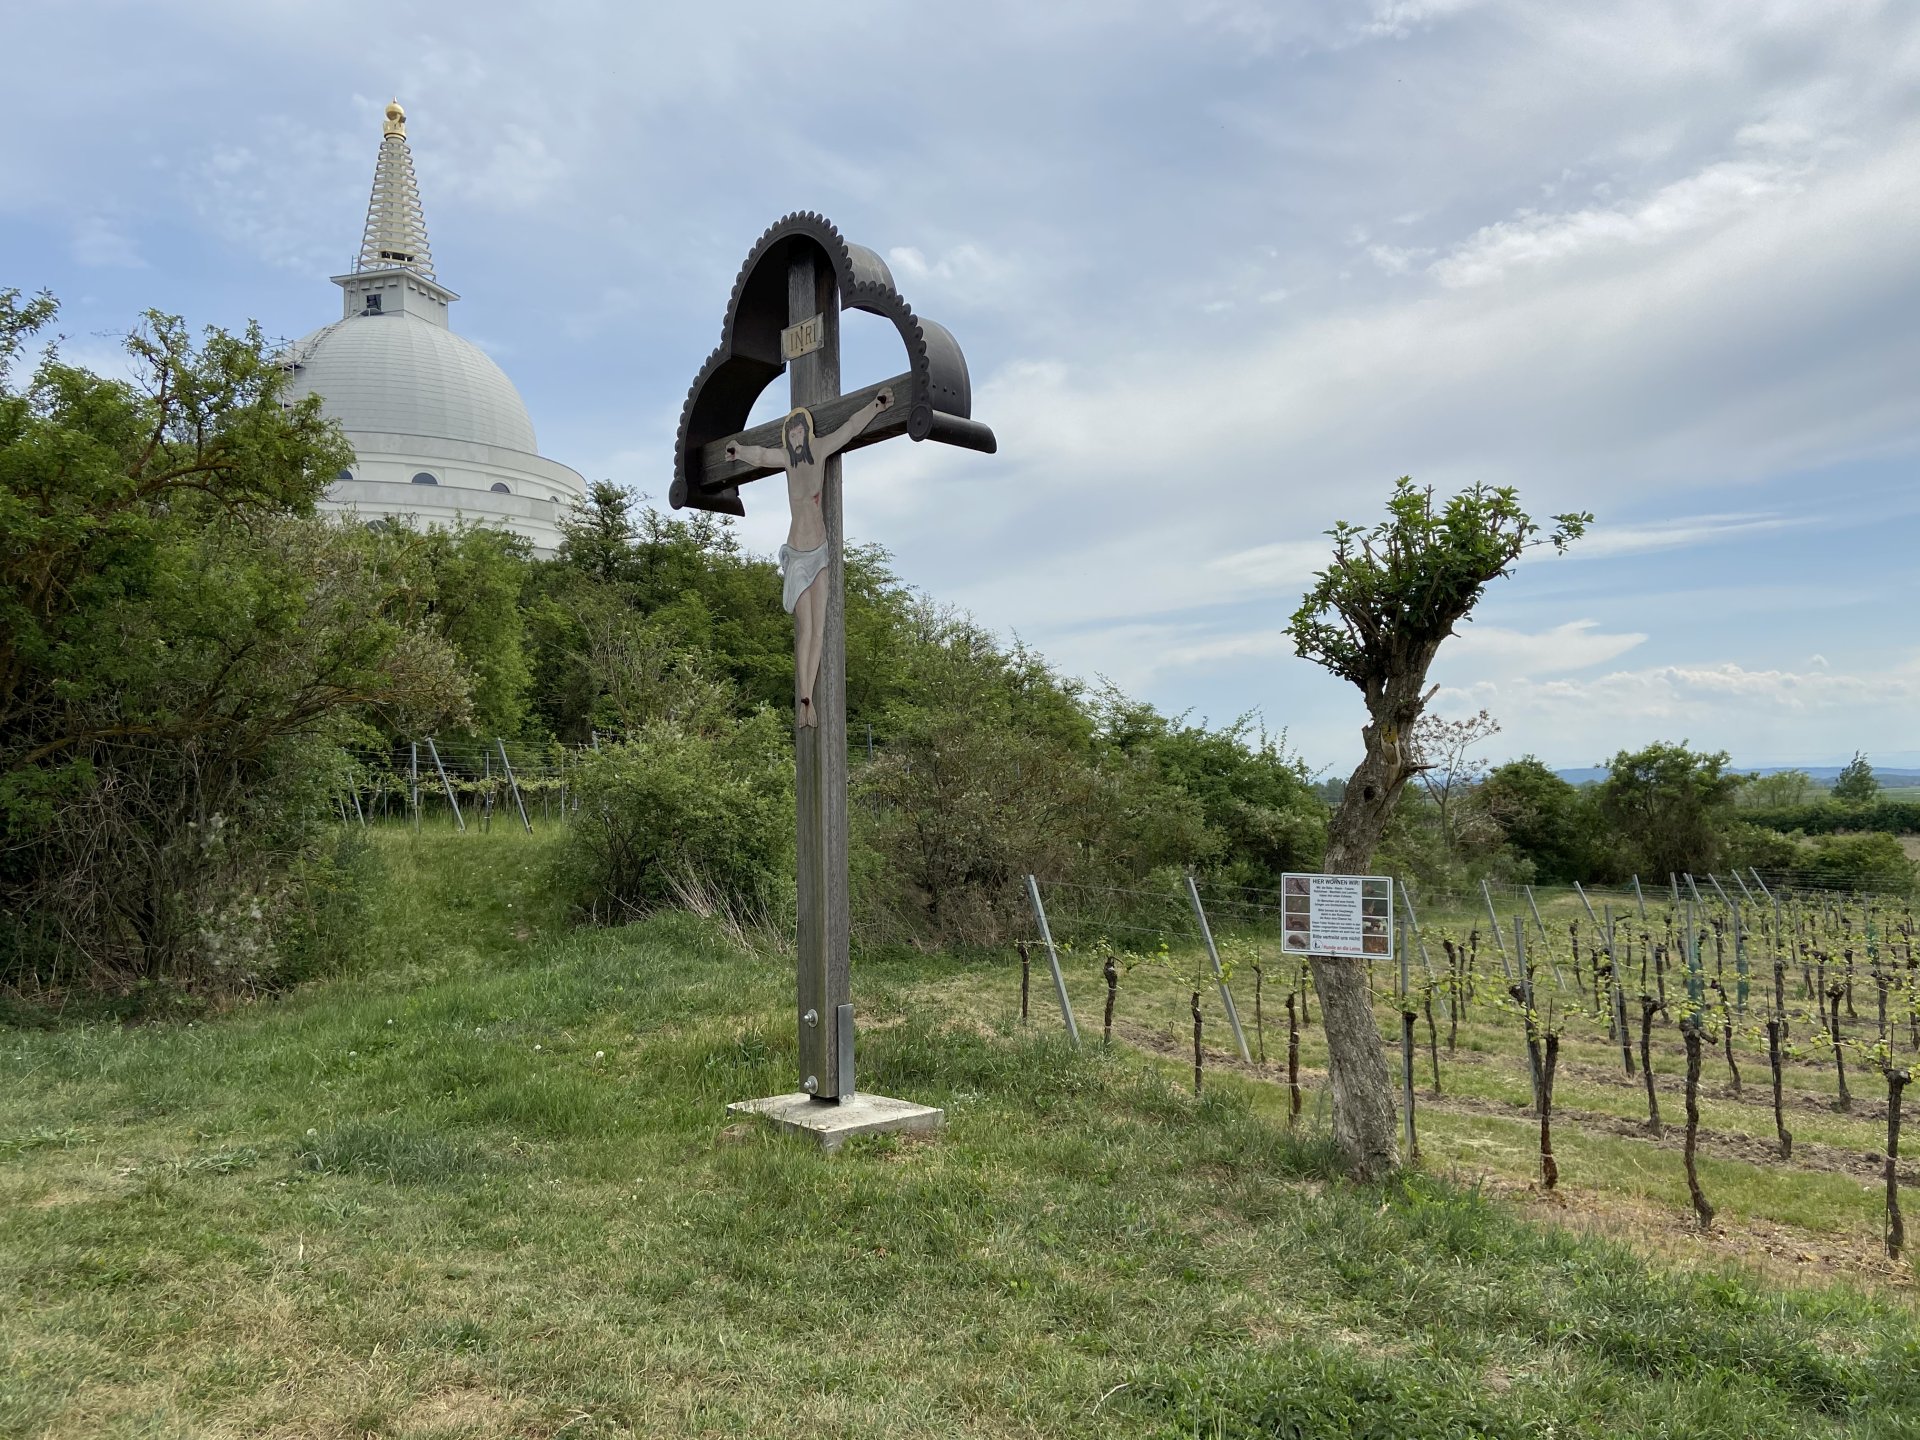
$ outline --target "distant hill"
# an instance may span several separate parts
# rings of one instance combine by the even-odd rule
[[[1803,770],[1818,784],[1829,787],[1838,777],[1844,766],[1801,766],[1734,767],[1747,774],[1766,775],[1796,769]],[[1888,790],[1920,788],[1920,771],[1876,768],[1873,772],[1883,788]],[[1571,784],[1584,785],[1604,780],[1609,772],[1603,767],[1558,769],[1555,773]]]

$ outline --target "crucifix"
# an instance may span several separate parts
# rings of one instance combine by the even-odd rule
[[[795,720],[798,924],[796,1010],[800,1055],[798,1092],[742,1105],[834,1142],[830,1110],[854,1100],[853,1018],[848,953],[849,936],[842,478],[842,454],[901,434],[993,453],[992,430],[971,419],[971,389],[964,356],[949,331],[912,313],[879,254],[848,242],[822,216],[796,213],[776,222],[753,247],[735,283],[720,341],[690,388],[678,430],[671,504],[742,516],[741,486],[778,473],[786,475],[791,523],[781,557],[784,605],[796,616]],[[879,314],[893,323],[906,349],[907,371],[844,396],[840,387],[839,321],[842,308]],[[790,376],[787,416],[750,428],[746,424],[756,399],[785,370]],[[859,1130],[907,1127],[911,1120],[881,1118]],[[900,1104],[861,1095],[870,1104]]]

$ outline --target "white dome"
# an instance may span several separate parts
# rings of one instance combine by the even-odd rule
[[[324,412],[349,432],[423,436],[484,444],[537,456],[532,420],[519,394],[501,368],[477,346],[427,319],[404,311],[381,315],[356,315],[319,329],[297,342],[287,356],[295,368],[287,399],[320,394]]]

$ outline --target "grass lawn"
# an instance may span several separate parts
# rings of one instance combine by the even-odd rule
[[[680,916],[615,930],[566,933],[546,894],[550,841],[496,828],[491,836],[384,835],[377,966],[195,1025],[0,1032],[0,1436],[1104,1435],[1123,1436],[1920,1435],[1920,1316],[1900,1292],[1778,1288],[1738,1270],[1667,1271],[1619,1246],[1531,1223],[1474,1188],[1421,1173],[1379,1189],[1334,1183],[1313,1127],[1290,1133],[1272,1083],[1221,1073],[1196,1102],[1175,1064],[1133,1047],[1081,1050],[1007,1020],[1005,963],[894,959],[857,968],[862,1086],[946,1106],[950,1128],[936,1142],[858,1141],[837,1157],[724,1117],[724,1102],[792,1087],[790,971]],[[1596,1170],[1622,1163],[1605,1135],[1578,1142]],[[1456,1115],[1463,1144],[1494,1121]]]

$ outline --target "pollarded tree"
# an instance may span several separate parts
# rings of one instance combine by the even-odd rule
[[[1524,550],[1550,542],[1557,551],[1582,534],[1593,518],[1584,512],[1556,515],[1546,537],[1510,488],[1476,485],[1436,505],[1433,491],[1402,476],[1388,500],[1388,517],[1368,530],[1343,521],[1330,530],[1335,554],[1290,621],[1297,652],[1357,686],[1369,712],[1362,733],[1366,750],[1330,820],[1324,870],[1328,874],[1366,874],[1403,791],[1419,768],[1413,733],[1431,696],[1426,677],[1442,642],[1468,617],[1490,581],[1506,574]],[[1349,1171],[1358,1178],[1376,1177],[1398,1166],[1392,1086],[1373,1016],[1366,969],[1355,962],[1317,958],[1312,962],[1328,1043],[1335,1137]]]

